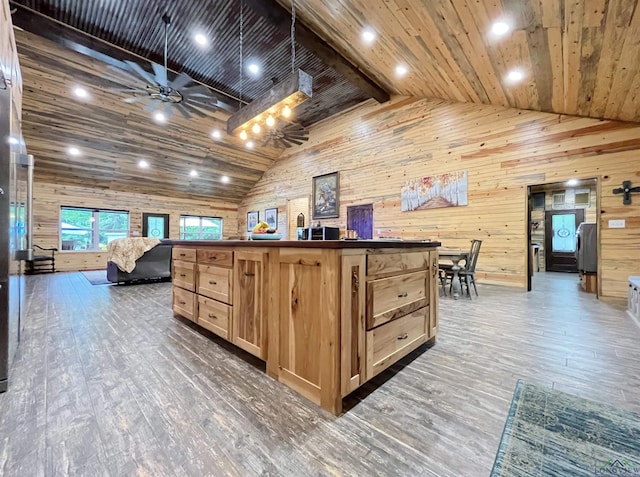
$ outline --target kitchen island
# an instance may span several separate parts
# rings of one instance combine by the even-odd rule
[[[286,241],[265,240],[261,241],[172,241],[173,313],[190,320],[265,361],[268,374],[336,415],[342,411],[342,398],[425,342],[435,340],[438,318],[437,272],[439,242],[381,241]]]

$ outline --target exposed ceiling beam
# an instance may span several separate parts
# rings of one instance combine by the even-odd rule
[[[57,21],[43,14],[32,10],[17,3],[10,2],[13,9],[12,20],[13,25],[26,31],[46,38],[62,46],[115,67],[126,70],[123,62],[128,60],[138,63],[144,60],[163,65],[165,60],[161,55],[151,54],[145,59],[140,56]],[[206,85],[209,89],[221,108],[230,112],[236,111],[238,100],[233,97]],[[181,66],[169,61],[168,68],[174,72],[181,71]]]
[[[328,66],[341,73],[348,80],[368,95],[381,103],[390,100],[389,94],[326,42],[303,24],[297,20],[295,28],[295,37],[298,42],[322,60]],[[289,12],[275,0],[247,0],[246,4],[257,14],[264,18],[272,24],[283,31],[289,31],[291,27],[291,17]]]

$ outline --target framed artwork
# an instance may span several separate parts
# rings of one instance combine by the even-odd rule
[[[324,175],[313,177],[313,190],[312,194],[313,200],[313,208],[312,219],[335,218],[339,216],[339,180],[338,171]]]
[[[409,180],[403,183],[401,190],[401,211],[407,211],[429,209],[445,207],[449,207],[464,206],[468,205],[468,196],[467,171],[460,171],[442,174]]]
[[[247,231],[250,232],[252,231],[254,227],[258,224],[259,220],[259,211],[251,211],[247,213]]]
[[[277,219],[277,208],[268,208],[270,209],[265,209],[265,219],[264,221],[268,224],[270,228],[277,229],[278,220]]]

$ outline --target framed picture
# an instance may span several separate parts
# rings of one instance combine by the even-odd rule
[[[258,224],[259,220],[259,211],[251,211],[247,213],[247,231],[250,232],[252,231],[254,227]]]
[[[278,215],[277,208],[268,208],[270,209],[265,209],[265,217],[264,221],[268,224],[270,228],[277,229],[278,222],[277,215]]]
[[[329,174],[313,177],[313,210],[312,219],[335,218],[339,216],[339,179],[338,172],[334,172]]]

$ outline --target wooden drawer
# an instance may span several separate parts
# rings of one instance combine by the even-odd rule
[[[195,308],[196,308],[195,294],[189,291],[173,286],[173,312],[184,317],[194,321],[196,320]]]
[[[422,252],[410,252],[382,254],[371,254],[367,255],[367,275],[371,276],[375,275],[404,272],[418,270],[426,270],[429,266],[429,251]]]
[[[380,279],[367,282],[366,290],[367,294],[367,330],[398,318],[423,307],[428,304],[428,294],[426,289],[428,276],[426,271],[419,271]]]
[[[226,266],[231,267],[233,264],[233,250],[211,249],[197,249],[197,262],[200,264],[206,264],[213,265]]]
[[[173,270],[172,277],[173,285],[183,288],[190,291],[195,291],[195,263],[175,260],[173,262]]]
[[[174,247],[172,251],[172,259],[177,260],[191,262],[196,262],[196,249],[176,247]]]
[[[198,284],[197,293],[228,304],[232,304],[232,269],[223,268],[215,266],[205,265],[198,264]]]
[[[209,298],[198,296],[198,318],[197,323],[204,328],[209,330],[226,339],[229,339],[228,326],[232,308],[225,304]]]
[[[408,315],[386,324],[366,333],[366,380],[370,379],[422,344],[427,341],[427,332],[426,334],[429,307],[427,306]]]

